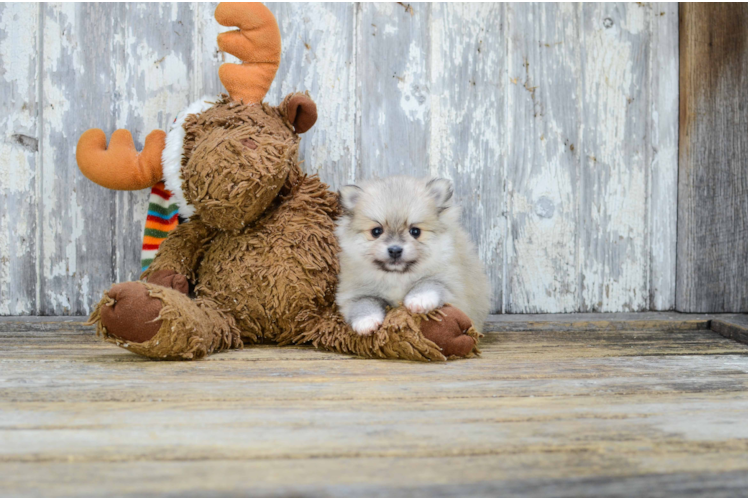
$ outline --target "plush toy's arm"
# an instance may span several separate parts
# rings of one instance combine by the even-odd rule
[[[155,258],[148,268],[142,273],[141,278],[151,282],[152,278],[156,278],[158,271],[171,271],[183,275],[189,280],[194,282],[197,268],[211,239],[215,232],[197,218],[193,218],[187,222],[176,227],[161,244]],[[165,273],[158,273],[160,275]]]

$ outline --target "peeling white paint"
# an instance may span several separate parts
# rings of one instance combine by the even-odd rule
[[[27,193],[33,186],[33,182],[35,178],[35,174],[34,170],[30,168],[27,161],[28,151],[20,145],[14,143],[12,138],[6,138],[4,139],[9,142],[0,144],[0,158],[2,158],[2,169],[0,169],[0,184],[7,194]],[[2,128],[13,130],[12,124],[7,124]]]
[[[651,34],[639,28],[643,20],[640,6],[633,4],[618,6],[587,4],[584,8],[586,35],[582,52],[585,71],[584,87],[586,128],[584,134],[583,184],[585,189],[582,214],[586,225],[583,234],[582,257],[582,309],[602,312],[644,310],[649,308],[649,263],[647,200],[650,167],[647,163],[646,124],[648,117],[648,61],[644,58]]]
[[[11,256],[10,242],[9,217],[0,217],[0,279],[0,315],[9,315],[15,312],[11,307],[11,303],[14,290],[11,289],[11,267],[10,254]]]
[[[54,145],[58,135],[72,141],[73,137],[66,137],[66,128],[62,118],[70,109],[70,102],[64,88],[57,83],[57,74],[67,66],[76,67],[78,62],[75,47],[71,40],[72,23],[76,16],[75,4],[62,4],[52,7],[45,17],[44,51],[42,88],[44,119],[43,135],[40,146],[47,151],[42,168],[42,254],[43,262],[41,269],[46,291],[42,298],[52,310],[63,313],[71,308],[66,289],[55,289],[60,283],[74,271],[69,272],[69,265],[76,260],[75,243],[66,227],[74,222],[65,198],[71,194],[64,187],[58,186],[59,168],[56,157]]]
[[[652,39],[650,58],[651,112],[651,133],[649,150],[651,155],[650,210],[650,225],[649,232],[651,260],[650,281],[651,308],[658,310],[667,310],[675,308],[678,159],[679,72],[678,55],[678,5],[671,3],[653,3],[649,12],[651,21]]]
[[[39,161],[37,107],[38,45],[38,6],[33,4],[8,3],[0,5],[0,315],[32,314],[36,312],[36,254],[37,244],[36,231],[37,203],[35,191]]]
[[[428,90],[422,83],[424,75],[421,72],[422,62],[426,55],[421,52],[418,42],[412,41],[409,46],[407,64],[403,73],[401,76],[396,76],[397,82],[397,87],[400,92],[400,107],[411,120],[424,122],[428,116],[428,111],[430,102]]]
[[[577,242],[578,226],[576,187],[579,174],[579,153],[581,129],[581,104],[573,98],[580,72],[579,47],[574,42],[579,24],[579,8],[563,4],[524,4],[514,6],[509,17],[509,86],[507,94],[510,119],[507,181],[509,229],[507,236],[507,280],[505,306],[506,312],[529,313],[550,311],[563,312],[575,311],[579,306]]]
[[[25,6],[17,3],[10,3],[5,5],[0,18],[0,32],[3,36],[0,42],[0,77],[5,82],[13,85],[16,91],[20,93],[25,93],[27,89],[33,88],[35,82],[29,77],[35,73],[29,71],[29,64],[36,60],[31,52],[36,45],[38,16],[36,6],[32,5]],[[20,113],[12,115],[17,124],[28,127],[33,126],[33,117],[28,113]],[[4,116],[7,121],[11,116]]]
[[[637,8],[626,9],[626,15],[621,20],[622,27],[627,31],[633,35],[635,35],[647,30],[649,18],[653,9],[657,5],[650,3],[637,4]]]
[[[505,9],[501,4],[437,4],[432,6],[430,29],[430,95],[431,111],[429,117],[429,174],[451,179],[455,187],[455,197],[463,209],[463,219],[475,241],[480,258],[484,262],[491,284],[494,310],[501,310],[504,254],[503,245],[505,239],[503,207],[504,193],[503,160],[506,149],[506,116],[503,112],[503,75],[495,69],[505,67],[504,33],[501,28]]]
[[[398,4],[362,3],[358,27],[357,76],[360,82],[361,116],[359,139],[360,175],[365,178],[400,173],[415,175],[425,175],[429,172],[430,116],[430,78],[428,20],[434,4],[419,4],[409,11]],[[382,112],[386,117],[386,126],[379,124]]]
[[[281,4],[271,3],[267,5],[279,20],[283,49],[281,66],[266,100],[272,104],[278,104],[287,94],[298,91],[308,91],[318,106],[318,120],[314,127],[303,136],[300,151],[302,166],[307,173],[316,174],[335,189],[341,185],[352,182],[355,177],[355,55],[350,36],[354,30],[354,17],[355,6],[351,4]]]

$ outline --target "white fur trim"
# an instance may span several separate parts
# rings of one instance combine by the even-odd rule
[[[194,207],[186,202],[182,188],[181,170],[184,147],[185,130],[183,126],[187,116],[191,114],[198,114],[210,108],[219,98],[212,96],[204,96],[190,105],[178,114],[167,135],[165,148],[162,153],[162,170],[166,188],[173,193],[179,208],[179,213],[184,217],[188,218],[194,214]]]

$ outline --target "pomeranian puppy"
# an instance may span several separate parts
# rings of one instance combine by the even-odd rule
[[[377,330],[384,320],[386,307],[402,304],[413,313],[427,313],[449,303],[466,313],[480,332],[489,310],[490,296],[488,282],[474,246],[460,224],[460,208],[452,204],[453,187],[449,180],[395,176],[390,178],[369,181],[358,186],[346,185],[339,191],[343,214],[337,223],[336,234],[341,247],[339,280],[336,301],[346,320],[359,335],[368,335]]]

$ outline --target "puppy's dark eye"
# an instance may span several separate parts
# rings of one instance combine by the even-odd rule
[[[376,227],[371,230],[371,235],[375,238],[377,238],[383,234],[383,229],[380,227]]]
[[[412,227],[409,232],[412,237],[416,239],[421,235],[421,231],[419,228],[415,227]]]

